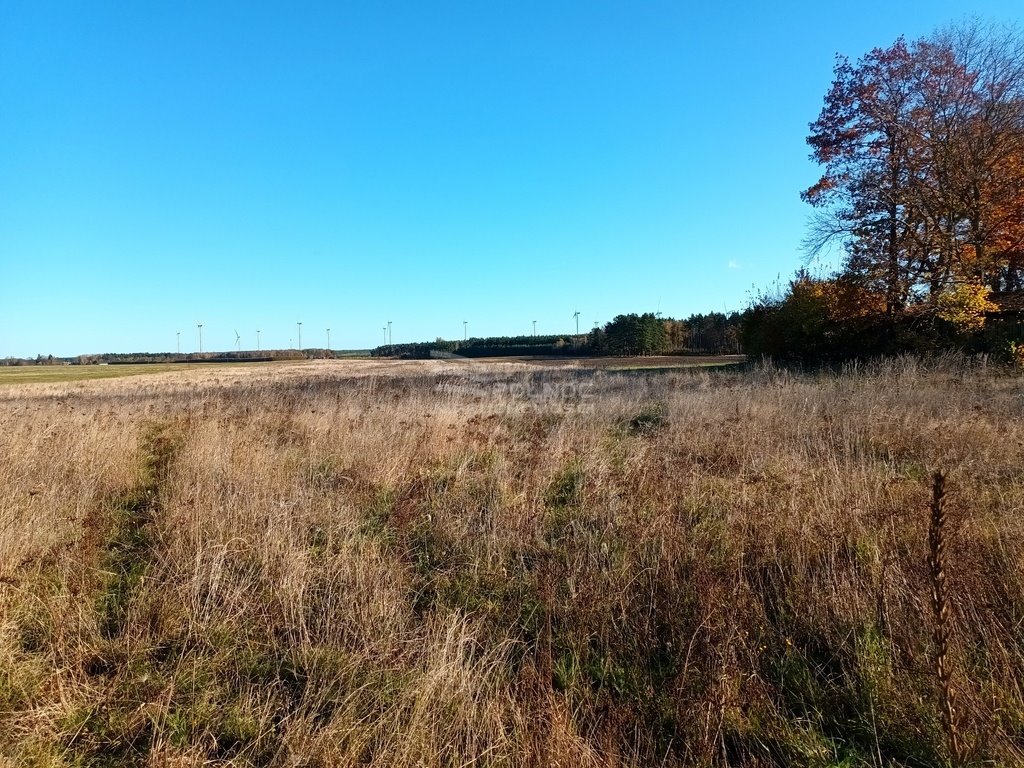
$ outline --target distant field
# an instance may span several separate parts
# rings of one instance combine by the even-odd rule
[[[197,364],[162,363],[158,364],[39,366],[34,365],[0,367],[0,384],[59,383],[117,378],[147,374],[193,371],[221,371],[260,368],[283,363],[203,363]],[[554,367],[594,368],[608,370],[655,370],[736,365],[746,360],[744,355],[724,355],[720,356],[665,356],[586,358],[528,358],[516,357],[469,359],[468,363],[481,366],[496,362],[519,363]],[[326,365],[328,361],[286,361],[291,368],[297,365]],[[390,359],[379,359],[374,361],[360,361],[361,367],[367,364],[386,366],[397,362]]]
[[[38,383],[55,383],[114,378],[129,376],[201,369],[232,369],[242,367],[250,367],[255,364],[243,363],[191,364],[162,363],[156,364],[102,365],[40,366],[8,366],[0,367],[0,385],[9,384]]]

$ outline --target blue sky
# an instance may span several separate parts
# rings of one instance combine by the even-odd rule
[[[837,51],[855,57],[902,34],[917,37],[972,13],[1000,22],[1020,22],[1018,2],[991,0],[969,8],[948,0],[730,4],[551,2],[209,3],[7,2],[0,14],[0,356],[174,350],[179,330],[183,352],[196,349],[196,322],[204,322],[204,349],[232,349],[237,328],[244,348],[254,348],[257,327],[264,348],[294,345],[300,319],[304,346],[324,346],[328,326],[334,348],[363,348],[381,343],[383,325],[391,319],[394,342],[461,336],[467,319],[470,335],[510,334],[571,331],[577,307],[583,329],[626,312],[660,311],[671,316],[744,307],[751,294],[796,270],[808,211],[797,195],[817,178],[805,144],[807,125],[820,110]]]

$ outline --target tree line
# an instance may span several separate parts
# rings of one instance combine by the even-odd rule
[[[623,314],[585,334],[472,338],[460,341],[439,339],[432,342],[385,345],[372,350],[374,356],[417,358],[421,359],[450,356],[471,357],[526,356],[638,356],[674,354],[733,354],[742,352],[741,333],[742,313],[720,313],[694,314],[683,320],[662,317],[659,313]]]

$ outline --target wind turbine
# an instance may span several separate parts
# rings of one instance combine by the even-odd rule
[[[383,341],[384,345],[388,345],[388,330],[387,326],[383,326],[382,328],[383,334]]]
[[[176,331],[177,350],[177,354],[181,355],[180,354],[180,331]]]
[[[577,310],[574,313],[573,317],[575,318],[576,324],[576,334],[578,337],[579,333],[579,317],[581,313]]]
[[[197,323],[198,330],[199,348],[199,352],[202,353],[202,333],[203,323]]]
[[[330,337],[330,328],[326,328],[327,340],[327,349],[329,352],[331,348]]]
[[[391,331],[392,321],[388,320],[387,323],[387,342],[389,346],[392,344],[392,335]]]
[[[298,348],[301,352],[302,348],[301,331],[302,323],[301,321],[297,321],[298,331],[298,336],[297,334],[298,342]]]
[[[464,326],[464,341],[467,340],[468,336],[468,321],[464,320],[463,322]]]
[[[237,330],[238,329],[234,329],[236,336],[236,351],[240,351],[240,336]]]
[[[260,329],[256,329],[257,345],[257,351],[260,351],[261,347],[260,346]]]
[[[536,320],[534,320],[532,321],[533,325],[533,336],[536,337]]]

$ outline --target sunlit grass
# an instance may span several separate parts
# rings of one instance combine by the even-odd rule
[[[944,572],[949,599],[948,686],[959,702],[959,734],[981,764],[1024,765],[1024,641],[1019,630],[1024,608],[1024,420],[1019,409],[1020,377],[955,359],[936,364],[902,360],[834,374],[800,374],[769,368],[621,372],[464,361],[314,361],[269,367],[202,368],[178,375],[7,388],[0,412],[0,764],[52,766],[91,765],[649,766],[940,766],[946,760],[930,624],[927,552],[931,469],[949,473]]]

